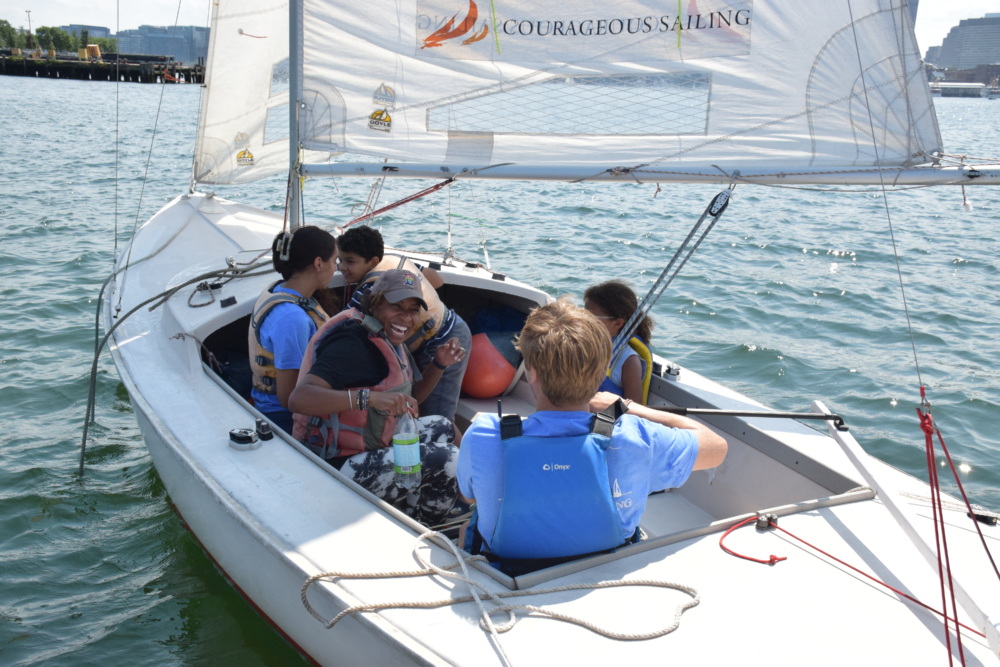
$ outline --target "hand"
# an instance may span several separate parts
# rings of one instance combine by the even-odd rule
[[[600,391],[591,398],[589,405],[589,411],[592,413],[597,413],[602,412],[616,402],[620,397],[617,395],[610,392]]]
[[[368,407],[379,410],[390,415],[401,415],[407,412],[416,415],[417,404],[414,398],[408,395],[395,392],[370,392],[368,401]]]
[[[466,353],[465,349],[461,347],[458,337],[453,337],[436,349],[434,358],[438,365],[447,367],[460,362],[464,357]]]

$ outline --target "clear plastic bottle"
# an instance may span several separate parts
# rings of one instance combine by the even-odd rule
[[[415,489],[420,486],[422,476],[421,467],[418,424],[410,413],[405,413],[397,421],[392,441],[395,478],[395,484],[404,489]]]

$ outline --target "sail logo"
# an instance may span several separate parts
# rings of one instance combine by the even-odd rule
[[[372,113],[369,118],[368,128],[371,130],[383,132],[387,133],[391,132],[392,119],[387,109],[380,109]]]
[[[241,167],[252,167],[254,164],[254,157],[250,150],[247,148],[242,150],[237,154],[236,159],[237,165]]]
[[[234,145],[238,147],[249,147],[250,143],[250,139],[248,135],[244,132],[240,131],[236,135],[233,141]]]
[[[376,105],[388,108],[394,108],[396,99],[394,89],[382,83],[379,87],[373,94],[372,101]]]
[[[489,26],[484,20],[478,28],[475,23],[479,20],[478,8],[474,0],[469,0],[469,6],[464,18],[458,21],[460,13],[456,12],[439,28],[423,39],[423,45],[419,48],[423,49],[440,47],[446,43],[461,40],[460,45],[469,45],[483,40],[489,32]]]
[[[521,64],[547,62],[582,63],[661,62],[749,54],[753,18],[753,0],[689,0],[673,12],[650,11],[650,4],[637,0],[620,0],[614,4],[553,2],[484,4],[482,0],[416,0],[414,55],[422,59],[483,60]]]
[[[633,504],[632,499],[628,497],[632,492],[623,493],[621,489],[617,478],[616,478],[612,487],[612,494],[615,504],[618,509],[625,509],[630,508]]]

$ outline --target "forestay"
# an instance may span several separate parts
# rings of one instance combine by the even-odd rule
[[[932,102],[906,4],[900,0],[857,0],[817,3],[798,0],[688,0],[684,2],[509,0],[405,0],[371,3],[342,0],[302,0],[303,104],[299,118],[302,144],[310,149],[452,165],[515,163],[523,165],[669,166],[770,167],[888,167],[926,163],[942,147]]]

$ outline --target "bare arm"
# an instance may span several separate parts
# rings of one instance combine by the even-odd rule
[[[643,404],[642,378],[643,374],[642,362],[639,356],[633,355],[628,358],[624,363],[622,369],[622,380],[623,396],[638,404]]]
[[[453,337],[436,349],[433,362],[423,370],[423,378],[414,385],[413,394],[418,403],[423,402],[431,393],[447,367],[462,361],[467,351],[461,347],[458,337]]]
[[[296,413],[315,416],[343,412],[358,408],[358,391],[353,391],[332,389],[326,381],[314,375],[306,375],[289,396],[289,409]],[[415,412],[416,402],[413,397],[396,392],[370,392],[368,406],[395,415],[399,415],[407,411]]]
[[[636,402],[629,404],[628,413],[665,426],[695,431],[698,442],[698,453],[693,469],[698,470],[715,467],[722,463],[728,451],[728,444],[725,439],[701,423],[684,416],[651,408]],[[619,397],[609,392],[598,392],[590,402],[590,412],[600,412],[614,403]]]
[[[288,408],[289,397],[296,384],[298,377],[299,369],[276,369],[275,387],[278,400],[282,407]]]

